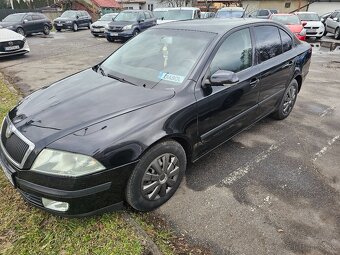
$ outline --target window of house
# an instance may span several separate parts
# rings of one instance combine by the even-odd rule
[[[229,71],[238,72],[252,66],[252,49],[251,38],[249,29],[243,29],[234,33],[227,37],[225,41],[222,43],[210,65],[210,73],[212,74],[219,70],[225,70]]]
[[[285,4],[285,8],[290,8],[291,4],[291,2],[286,2]]]
[[[256,53],[259,64],[270,59],[282,53],[282,49],[281,40],[278,28],[274,26],[258,26],[254,28],[255,39],[256,43]]]

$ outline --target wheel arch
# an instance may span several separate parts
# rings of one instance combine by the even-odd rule
[[[298,74],[294,76],[294,78],[298,83],[298,91],[299,93],[302,85],[302,78],[301,74]]]

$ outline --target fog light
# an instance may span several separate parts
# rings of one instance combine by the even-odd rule
[[[67,211],[69,208],[69,203],[65,202],[51,200],[46,198],[42,198],[42,203],[44,206],[45,207],[52,210],[63,212]]]

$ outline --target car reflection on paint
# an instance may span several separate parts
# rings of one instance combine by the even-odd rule
[[[301,87],[309,69],[311,54],[311,46],[298,40],[286,27],[275,22],[249,19],[189,21],[168,23],[151,28],[129,41],[101,63],[35,92],[24,99],[6,116],[1,129],[0,163],[8,178],[28,202],[42,209],[61,215],[84,216],[109,210],[122,206],[125,201],[135,209],[141,211],[153,210],[168,201],[179,187],[189,161],[194,162],[235,135],[268,115],[280,120],[286,118],[292,110]]]

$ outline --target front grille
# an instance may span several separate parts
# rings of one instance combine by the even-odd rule
[[[303,27],[306,29],[319,29],[319,27]]]
[[[101,26],[98,26],[92,25],[92,28],[99,29],[103,29],[105,27]]]
[[[25,156],[29,149],[29,144],[24,141],[18,136],[16,132],[11,132],[11,134],[7,139],[6,135],[6,132],[8,125],[7,119],[5,119],[2,127],[1,134],[1,142],[3,146],[7,153],[11,158],[13,160],[18,164],[18,166],[22,165]]]
[[[24,46],[24,41],[20,40],[16,40],[12,41],[0,42],[0,51],[5,51],[5,47],[18,46],[19,46],[19,49],[23,48]],[[18,49],[14,49],[17,50],[18,50]]]
[[[110,32],[119,32],[123,31],[122,27],[118,27],[110,26],[109,29]]]
[[[24,198],[33,204],[37,206],[43,207],[42,200],[42,198],[38,196],[31,194],[28,193],[23,191],[20,191],[20,192]]]

